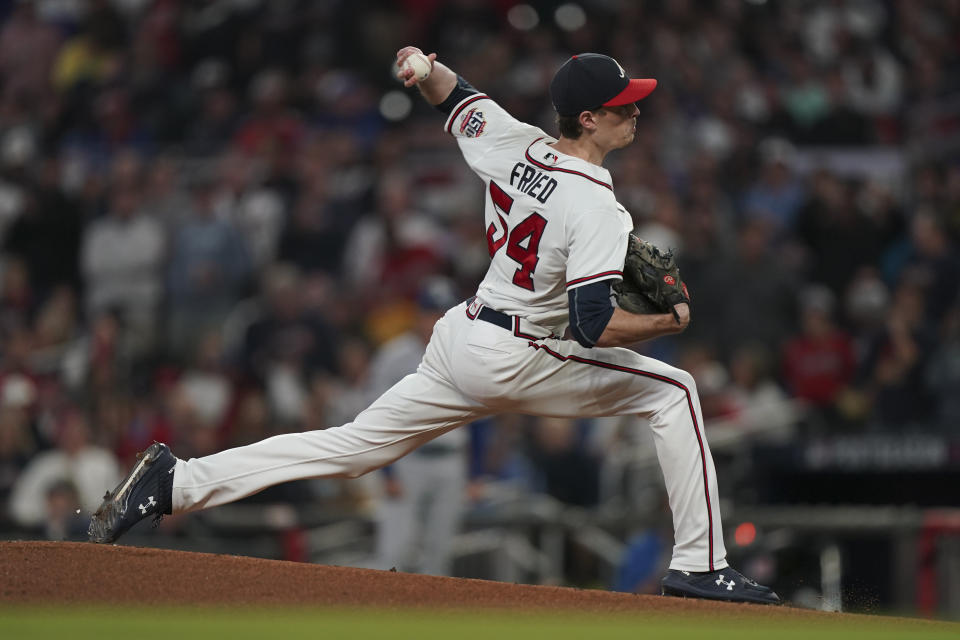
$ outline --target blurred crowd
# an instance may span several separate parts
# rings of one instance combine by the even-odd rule
[[[801,434],[921,430],[955,434],[960,416],[960,1],[583,1],[572,3],[463,0],[161,0],[9,1],[0,3],[0,501],[0,528],[43,529],[52,537],[77,536],[76,508],[92,509],[136,453],[154,440],[167,441],[179,457],[197,456],[291,430],[321,429],[347,422],[371,401],[370,362],[382,345],[416,324],[418,295],[428,278],[445,277],[464,299],[473,293],[487,266],[480,185],[442,129],[443,117],[394,80],[395,50],[411,42],[443,60],[521,119],[556,133],[547,88],[555,69],[572,53],[594,50],[615,56],[632,75],[657,77],[658,89],[641,107],[637,143],[609,158],[617,195],[634,217],[638,233],[661,247],[675,247],[693,299],[693,324],[685,334],[638,347],[696,375],[708,421],[736,421],[757,406],[801,405]],[[525,477],[531,486],[579,505],[598,501],[600,461],[617,437],[593,438],[590,423],[507,417],[494,426],[475,468],[479,477]]]

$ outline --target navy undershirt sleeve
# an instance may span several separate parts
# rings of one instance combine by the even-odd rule
[[[435,107],[445,114],[449,115],[455,106],[465,98],[472,95],[480,92],[475,88],[466,80],[458,74],[457,79],[457,84],[446,99]]]
[[[594,346],[606,327],[614,311],[610,298],[610,280],[603,280],[568,290],[570,325],[571,333],[578,343],[585,347],[589,348]]]

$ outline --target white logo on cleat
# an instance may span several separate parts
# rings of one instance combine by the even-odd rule
[[[736,583],[733,579],[728,582],[724,580],[724,575],[720,573],[718,581],[716,579],[716,585],[719,586],[722,584],[726,585],[727,591],[732,591]]]
[[[148,499],[147,505],[140,504],[138,506],[142,514],[142,515],[146,515],[149,508],[157,505],[154,499],[154,496],[149,496]]]

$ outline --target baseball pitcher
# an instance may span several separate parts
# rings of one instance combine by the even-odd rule
[[[661,583],[666,595],[779,604],[779,596],[726,565],[716,477],[693,378],[686,372],[622,347],[683,330],[691,320],[687,294],[672,258],[631,236],[631,218],[615,198],[611,174],[601,166],[607,154],[634,141],[638,102],[653,92],[656,79],[631,79],[612,57],[589,53],[573,56],[556,71],[549,90],[558,116],[559,139],[519,121],[431,55],[408,45],[397,53],[398,77],[446,115],[444,129],[456,140],[466,162],[484,182],[486,197],[483,228],[492,262],[474,297],[452,308],[437,322],[418,371],[398,382],[349,424],[327,430],[287,434],[197,459],[180,460],[164,444],[151,445],[125,480],[109,494],[91,520],[89,535],[94,542],[112,542],[141,519],[198,510],[232,502],[279,483],[312,477],[355,477],[384,466],[440,435],[484,416],[508,411],[559,417],[589,417],[633,414],[645,416],[652,428],[673,515],[675,542],[669,570]],[[626,302],[640,298],[647,302],[638,306]]]

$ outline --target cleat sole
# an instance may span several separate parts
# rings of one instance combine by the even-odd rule
[[[115,530],[117,522],[125,513],[128,490],[141,478],[146,470],[157,460],[162,449],[159,444],[153,444],[144,451],[137,454],[137,463],[124,480],[112,492],[107,491],[101,504],[93,514],[88,529],[88,541],[100,544],[113,543],[119,536]]]

